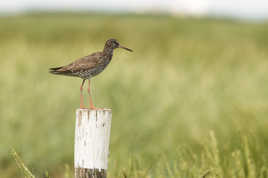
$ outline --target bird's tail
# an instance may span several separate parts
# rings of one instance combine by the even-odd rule
[[[62,74],[65,72],[59,70],[63,68],[61,67],[56,67],[54,68],[50,68],[49,71],[50,73],[55,74]]]
[[[63,67],[63,66],[60,67],[50,68],[49,71],[51,74],[59,75],[72,76],[76,76],[69,70],[65,70]]]

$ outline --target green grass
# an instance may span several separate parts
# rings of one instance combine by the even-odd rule
[[[113,118],[108,176],[112,178],[124,177],[131,178],[160,178],[164,177],[185,178],[235,177],[262,178],[268,177],[268,119],[268,24],[252,24],[227,20],[186,18],[163,16],[114,15],[82,14],[37,14],[0,18],[0,64],[1,68],[0,83],[0,167],[1,177],[23,177],[10,153],[10,147],[14,147],[34,176],[42,177],[47,171],[51,177],[66,178],[73,174],[73,150],[75,111],[79,106],[79,93],[80,79],[57,76],[53,76],[48,73],[48,68],[68,63],[77,58],[102,49],[105,40],[111,37],[116,38],[124,45],[133,49],[134,53],[116,49],[113,61],[103,73],[93,79],[93,95],[96,105],[100,107],[113,107]]]

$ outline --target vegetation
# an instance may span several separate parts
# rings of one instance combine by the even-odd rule
[[[113,61],[103,73],[93,79],[93,93],[95,104],[100,107],[113,107],[113,120],[110,149],[111,150],[108,174],[110,178],[160,178],[164,177],[189,178],[208,178],[212,177],[239,178],[268,178],[268,117],[268,23],[249,23],[216,19],[199,19],[164,16],[79,14],[31,14],[0,18],[0,64],[1,68],[0,85],[0,167],[1,177],[23,177],[16,164],[21,165],[25,176],[66,178],[73,176],[73,150],[75,111],[79,106],[79,93],[80,79],[57,76],[53,76],[48,73],[48,68],[68,63],[77,58],[102,49],[106,39],[111,37],[116,38],[124,45],[133,49],[134,53],[118,49],[115,53]],[[16,161],[12,158],[10,151],[11,146],[17,151],[21,158],[13,151]]]

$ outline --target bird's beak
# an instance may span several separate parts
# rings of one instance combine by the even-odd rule
[[[131,52],[133,52],[133,50],[123,46],[119,45],[119,48],[121,48]]]

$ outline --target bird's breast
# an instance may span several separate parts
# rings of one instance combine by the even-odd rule
[[[105,58],[101,61],[100,62],[95,68],[91,69],[91,71],[89,72],[91,75],[91,77],[93,77],[97,75],[103,71],[108,65],[110,62],[112,57],[108,58],[109,57]]]
[[[112,58],[112,54],[109,55],[105,56],[104,56],[100,63],[100,67],[103,67],[103,69],[109,64]]]

